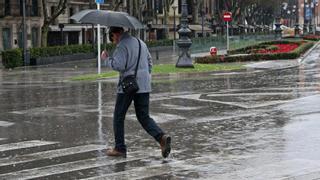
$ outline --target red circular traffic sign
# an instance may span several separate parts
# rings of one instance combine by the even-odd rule
[[[229,22],[232,21],[232,13],[230,12],[225,12],[223,15],[223,19],[225,22]]]
[[[216,47],[212,47],[211,46],[210,51],[211,56],[213,56],[217,55],[217,51],[218,51]]]

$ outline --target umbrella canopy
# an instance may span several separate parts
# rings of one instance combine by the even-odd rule
[[[70,17],[72,19],[78,22],[83,23],[98,24],[108,26],[112,26],[128,28],[133,29],[143,29],[144,27],[141,22],[134,17],[124,12],[120,12],[103,10],[84,10],[77,13]]]

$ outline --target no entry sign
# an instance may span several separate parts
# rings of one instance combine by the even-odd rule
[[[229,22],[232,21],[232,13],[230,12],[225,12],[223,15],[223,19],[225,22]]]

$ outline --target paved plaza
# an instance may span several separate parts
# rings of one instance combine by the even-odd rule
[[[113,146],[112,115],[115,98],[116,78],[87,82],[73,82],[68,79],[73,76],[96,72],[94,62],[85,61],[30,68],[19,68],[11,71],[0,69],[0,179],[149,179],[255,179],[298,179],[309,180],[320,179],[320,93],[320,49],[318,45],[302,59],[295,60],[253,63],[247,63],[247,70],[176,75],[153,76],[153,92],[151,96],[151,115],[160,126],[172,136],[172,153],[168,159],[162,159],[158,144],[140,127],[132,107],[126,117],[126,141],[129,153],[127,158],[106,157],[105,153],[106,147]],[[173,58],[167,60],[170,64]]]

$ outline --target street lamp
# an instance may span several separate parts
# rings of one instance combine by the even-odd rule
[[[304,22],[303,29],[303,33],[305,36],[308,32],[308,24],[307,26],[308,22],[307,17],[307,11],[306,13],[307,9],[308,3],[307,5],[308,1],[309,0],[304,0],[303,9],[304,7]]]
[[[23,56],[24,64],[25,66],[30,64],[29,53],[27,51],[27,37],[26,20],[26,0],[22,0],[23,16]]]
[[[156,13],[156,18],[155,16],[156,20],[156,24],[158,24],[158,16],[159,10],[157,8]]]
[[[63,32],[64,24],[60,23],[59,25],[60,31],[60,36],[61,34],[60,41],[60,42],[61,47],[64,43],[64,37]]]
[[[295,27],[294,31],[295,33],[295,37],[299,37],[299,31],[300,33],[299,26],[299,9],[297,5],[294,5],[293,8],[294,12],[293,10],[295,18]]]
[[[204,37],[204,13],[205,13],[202,7],[201,11],[202,25],[202,37]]]
[[[311,1],[310,4],[311,12],[311,16],[309,26],[309,32],[310,34],[314,34],[314,31],[313,22],[314,24],[313,20],[315,17],[314,16],[315,12],[315,8],[314,1]]]
[[[194,68],[191,57],[189,51],[190,46],[191,48],[192,43],[191,39],[188,37],[191,32],[191,31],[188,27],[188,21],[187,17],[188,15],[188,11],[187,7],[186,0],[183,0],[182,3],[182,10],[180,24],[180,28],[178,32],[179,34],[179,39],[177,42],[177,44],[180,50],[178,60],[176,64],[176,67],[181,67]]]
[[[172,6],[174,13],[174,40],[176,40],[176,12],[177,6],[175,5]]]
[[[281,3],[279,0],[278,14],[276,18],[275,29],[275,38],[278,40],[280,40],[282,36],[282,33],[281,35],[282,31],[281,26],[282,25],[280,21],[281,19]]]
[[[317,1],[315,4],[315,13],[314,11],[315,17],[315,28],[317,31],[318,21],[318,16],[319,16],[318,12],[319,14],[318,9],[319,4]]]

